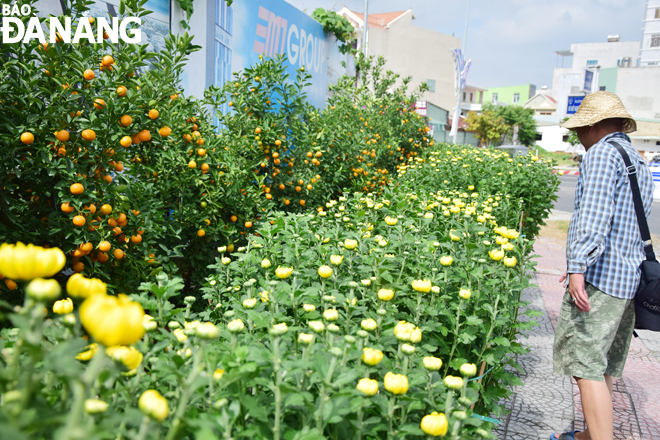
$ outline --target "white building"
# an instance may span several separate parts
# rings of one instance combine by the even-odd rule
[[[603,90],[611,91],[606,86],[599,83],[602,69],[625,67],[631,67],[638,54],[640,42],[636,41],[630,42],[620,42],[618,36],[609,36],[607,42],[599,43],[572,44],[570,50],[555,52],[562,57],[572,57],[572,65],[568,67],[556,68],[553,75],[553,96],[557,101],[557,114],[561,117],[567,116],[568,97],[583,95],[594,91]]]
[[[367,56],[384,56],[386,61],[385,70],[390,70],[404,77],[412,76],[411,87],[416,87],[425,81],[430,89],[420,99],[430,102],[443,109],[453,109],[457,103],[454,84],[454,68],[452,55],[450,49],[461,48],[461,39],[414,25],[415,16],[411,8],[405,11],[372,14],[368,13]],[[337,13],[348,19],[356,30],[359,48],[363,43],[364,15],[344,7]]]
[[[639,67],[660,65],[660,0],[647,0],[645,16],[643,23],[643,35],[639,55]]]
[[[660,53],[660,0],[648,0],[646,18],[644,22],[644,38],[642,42],[620,42],[618,35],[609,36],[605,43],[572,44],[570,50],[557,52],[564,63],[564,57],[572,56],[572,66],[554,69],[552,96],[557,101],[555,115],[558,124],[565,118],[574,113],[582,97],[594,91],[609,91],[617,94],[628,111],[637,122],[638,130],[631,134],[632,144],[649,159],[660,153],[660,55],[656,65],[653,57]],[[557,147],[549,149],[556,151],[562,150],[557,130],[551,143]],[[658,51],[654,46],[657,25]]]

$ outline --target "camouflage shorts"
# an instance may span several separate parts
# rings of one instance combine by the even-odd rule
[[[553,358],[553,372],[603,382],[605,374],[621,378],[629,349],[635,322],[634,300],[616,298],[602,292],[587,282],[586,289],[591,307],[591,312],[580,312],[572,301],[567,289],[564,296],[555,335]]]

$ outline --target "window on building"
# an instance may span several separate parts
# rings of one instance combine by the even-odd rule
[[[655,11],[655,17],[653,18],[657,19],[660,19],[660,8],[656,8]]]
[[[569,138],[569,135],[565,134],[567,135],[563,135],[562,138],[562,142],[568,142]]]
[[[466,100],[466,92],[463,92],[463,102],[467,101]]]
[[[426,82],[428,88],[430,92],[435,92],[436,82],[435,80],[429,79]]]
[[[470,102],[473,102],[473,95],[474,95],[471,91],[470,96]]]
[[[540,115],[552,115],[552,112],[539,112]]]
[[[660,47],[660,34],[652,34],[651,36],[650,43],[650,47]]]
[[[618,60],[617,61],[617,67],[621,67],[621,59],[620,59]]]
[[[598,65],[598,60],[587,60],[587,66],[594,66]]]
[[[660,141],[656,141],[656,145],[659,145],[660,147]]]
[[[542,141],[542,133],[537,132],[536,135],[535,140],[538,141]]]
[[[493,104],[497,103],[498,99],[498,93],[494,93],[493,92],[491,101]]]
[[[513,96],[513,103],[515,104],[519,103],[520,99],[520,94],[518,93],[514,93]]]
[[[606,86],[599,86],[599,91],[606,91]]]

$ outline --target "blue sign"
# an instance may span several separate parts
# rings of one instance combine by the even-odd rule
[[[319,109],[325,105],[328,82],[335,80],[339,75],[338,69],[328,69],[328,64],[340,65],[339,52],[336,44],[330,41],[323,29],[322,25],[283,0],[246,0],[234,1],[231,7],[227,7],[224,0],[216,0],[217,10],[215,32],[215,49],[214,82],[216,86],[221,86],[232,78],[232,73],[240,71],[259,61],[259,55],[271,57],[281,54],[287,54],[286,71],[295,78],[295,70],[304,66],[306,71],[312,75],[311,85],[305,88],[308,101]]]
[[[592,91],[593,75],[593,71],[587,70],[585,70],[585,73],[583,90],[590,92]]]
[[[567,114],[575,114],[578,108],[582,102],[584,98],[584,96],[568,96]]]

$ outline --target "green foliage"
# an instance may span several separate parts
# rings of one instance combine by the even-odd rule
[[[0,411],[0,433],[6,438],[167,438],[293,438],[303,432],[309,438],[383,438],[401,439],[421,436],[420,418],[434,411],[445,411],[451,424],[446,439],[485,437],[476,430],[492,426],[470,417],[474,414],[501,416],[500,399],[506,396],[508,387],[520,381],[504,367],[518,367],[512,357],[525,352],[514,340],[524,324],[516,325],[521,291],[528,286],[530,241],[479,221],[477,216],[489,214],[489,195],[484,192],[475,199],[475,215],[467,215],[470,204],[448,217],[442,215],[445,192],[430,194],[420,187],[418,192],[387,191],[381,199],[357,193],[333,201],[325,212],[314,215],[277,213],[248,239],[248,245],[213,265],[202,289],[205,299],[185,298],[185,308],[177,308],[184,283],[161,272],[130,296],[152,316],[157,326],[134,345],[144,357],[134,371],[127,372],[122,363],[109,357],[100,345],[91,360],[74,359],[87,345],[78,318],[79,302],[72,316],[47,315],[43,305],[28,298],[21,309],[10,314],[14,328],[1,330],[0,389],[4,399]],[[168,401],[169,416],[161,422],[144,419],[137,408],[138,397],[149,389],[158,390]],[[457,391],[449,390],[442,380],[448,375],[460,376],[459,367],[471,362],[487,373],[479,381],[473,380]],[[421,341],[409,341],[414,353],[393,335],[395,327],[402,319],[421,329]],[[410,389],[397,397],[384,388],[383,379],[388,372],[406,375]],[[326,330],[315,335],[308,346],[299,339],[300,334],[314,335],[309,322],[323,320],[324,310],[337,310],[338,320],[325,319]],[[513,268],[491,258],[488,252],[499,249],[503,234],[511,237],[507,257],[515,257]],[[379,382],[380,393],[369,399],[355,388],[360,377],[370,377]],[[370,367],[360,360],[365,347],[378,349],[385,353],[382,362]],[[197,330],[201,321],[214,322],[220,335],[206,340]],[[107,410],[95,415],[86,410],[86,399],[98,399],[108,404]],[[424,369],[423,357],[436,356],[444,362],[439,372]],[[412,280],[428,279],[436,288],[424,293],[411,288]],[[327,280],[317,275],[319,266],[326,264],[332,267],[332,274]],[[293,267],[291,277],[280,279],[276,275],[276,267]],[[360,330],[364,319],[374,319],[377,328],[367,333]],[[394,289],[393,300],[378,300],[379,289]],[[240,318],[246,330],[232,334],[229,323]],[[274,334],[274,325],[286,323],[288,331]],[[441,266],[440,256],[452,256],[451,266]],[[331,255],[343,255],[343,262],[332,266]],[[358,241],[354,250],[346,249],[346,239]],[[468,299],[459,298],[460,289],[472,290]],[[397,219],[396,225],[387,225],[386,217]],[[262,262],[266,257],[273,265],[264,269]]]
[[[509,127],[506,133],[506,142],[512,142],[513,136],[514,126],[518,124],[518,143],[530,147],[536,144],[536,122],[534,118],[535,111],[532,109],[525,108],[519,105],[513,105],[499,106],[495,107],[489,103],[485,103],[484,108],[488,107],[491,110],[495,110],[496,115],[502,117],[505,122]]]
[[[547,218],[557,198],[556,193],[560,181],[557,175],[552,173],[552,161],[540,159],[530,153],[526,156],[517,155],[513,159],[500,150],[469,148],[462,146],[441,145],[437,150],[428,149],[419,157],[399,167],[399,185],[405,190],[446,191],[457,191],[467,197],[468,191],[480,194],[485,192],[493,195],[496,201],[492,212],[498,223],[509,225],[518,225],[525,236],[530,239],[538,235],[540,227]]]
[[[338,41],[342,43],[339,47],[340,53],[344,54],[349,53],[357,53],[353,48],[355,30],[349,20],[333,11],[322,8],[318,8],[312,13],[312,17],[322,25],[324,30],[329,33],[333,33],[336,37]]]
[[[468,130],[474,132],[474,136],[480,141],[480,146],[488,146],[492,143],[499,144],[504,136],[510,128],[503,117],[499,115],[495,109],[486,103],[481,113],[469,112],[466,121],[468,125]]]

